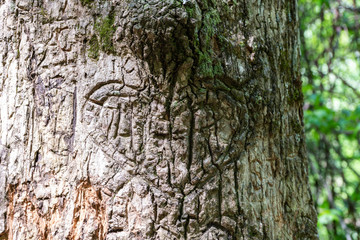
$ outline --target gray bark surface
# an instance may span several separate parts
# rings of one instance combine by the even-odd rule
[[[114,0],[110,1],[90,0],[0,0],[0,95],[1,99],[0,130],[0,239],[289,239],[317,239],[316,216],[309,190],[306,153],[304,144],[301,82],[299,68],[299,49],[297,7],[296,1],[264,0]]]

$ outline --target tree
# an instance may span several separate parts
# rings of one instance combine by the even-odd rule
[[[1,40],[1,157],[1,207],[0,230],[2,238],[15,239],[316,239],[316,215],[309,192],[306,153],[304,143],[301,83],[299,69],[299,50],[297,8],[296,1],[276,1],[272,2],[223,0],[147,1],[143,0],[123,1],[75,0],[53,1],[49,0],[21,1],[4,0],[0,6]]]

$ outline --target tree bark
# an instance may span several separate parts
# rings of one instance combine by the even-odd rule
[[[58,0],[0,0],[1,147],[0,152],[0,239],[236,239],[317,239],[316,216],[309,191],[306,152],[304,143],[301,83],[299,68],[299,51],[297,1],[209,0]]]

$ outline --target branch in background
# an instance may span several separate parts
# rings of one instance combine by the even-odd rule
[[[360,98],[360,94],[357,90],[357,89],[352,86],[343,78],[337,74],[333,72],[332,72],[337,78],[341,80],[342,83],[351,89],[358,98]]]
[[[360,13],[360,8],[358,8],[347,6],[342,5],[339,7],[341,7],[347,10],[351,11],[355,13]]]

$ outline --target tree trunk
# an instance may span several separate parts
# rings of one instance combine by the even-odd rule
[[[316,216],[309,191],[306,152],[304,144],[301,82],[300,78],[297,6],[296,1],[210,0],[58,0],[0,0],[1,145],[0,150],[0,239],[257,239],[317,239]]]

